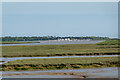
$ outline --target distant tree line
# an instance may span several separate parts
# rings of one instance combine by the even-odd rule
[[[85,37],[61,37],[49,36],[37,37],[33,36],[35,37],[13,37],[7,36],[9,37],[0,37],[2,41],[33,41],[46,40],[55,40],[62,39],[66,39],[75,40],[73,39],[81,40],[85,39],[86,41],[86,39],[95,40],[108,40],[111,38],[107,37],[97,37],[93,36]]]

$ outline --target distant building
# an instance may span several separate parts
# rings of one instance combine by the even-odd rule
[[[72,39],[68,38],[64,38],[66,39],[58,39],[58,41],[70,41]]]

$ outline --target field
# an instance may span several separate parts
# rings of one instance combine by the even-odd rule
[[[61,58],[47,59],[29,59],[19,60],[11,61],[2,65],[3,71],[12,70],[40,70],[55,69],[72,69],[85,68],[89,68],[104,67],[114,67],[119,66],[118,57],[104,57],[106,58],[101,57],[97,58],[96,57],[92,58],[63,58],[65,59]]]
[[[96,44],[99,45],[119,45],[120,44],[119,40],[109,40],[102,42]]]
[[[13,41],[2,41],[4,42],[0,42],[0,44],[19,44],[32,43],[41,43],[39,42],[25,42]]]
[[[105,45],[89,44],[70,44],[66,45],[37,45],[21,46],[2,46],[2,56],[5,57],[33,57],[38,56],[36,57],[41,56],[68,56],[79,55],[77,56],[82,55],[112,55],[119,54],[118,50],[119,48],[119,46],[117,45]]]

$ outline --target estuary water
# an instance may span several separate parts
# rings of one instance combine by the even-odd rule
[[[31,43],[17,44],[2,44],[2,46],[17,46],[30,45],[56,45],[69,44],[94,44],[99,42],[103,42],[105,40],[79,40],[67,41],[63,41],[53,40],[49,40],[47,41],[40,41],[40,43]]]
[[[5,71],[1,74],[3,74],[3,78],[80,78],[82,76],[87,76],[87,78],[118,78],[118,68],[116,67],[109,67],[105,68],[97,68],[83,69],[75,69],[61,70],[51,70],[37,71]],[[52,74],[55,73],[63,73],[67,75],[60,74],[62,75]],[[73,75],[69,74],[66,73],[73,73]],[[13,74],[11,75],[5,75],[7,74]],[[32,75],[33,74],[35,75]]]

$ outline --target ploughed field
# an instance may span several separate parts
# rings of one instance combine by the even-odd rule
[[[46,56],[73,56],[77,55],[75,56],[86,55],[117,55],[120,53],[118,52],[119,46],[117,45],[108,45],[92,44],[67,44],[65,45],[35,45],[19,46],[2,46],[2,56],[5,57],[31,57]]]
[[[9,62],[2,65],[2,71],[22,70],[41,70],[56,69],[74,69],[85,68],[89,68],[104,67],[118,67],[120,63],[119,64],[118,57],[103,57],[105,58],[101,57],[97,58],[96,57],[92,57],[90,58],[61,58],[45,59],[27,59],[21,60],[9,61]]]

